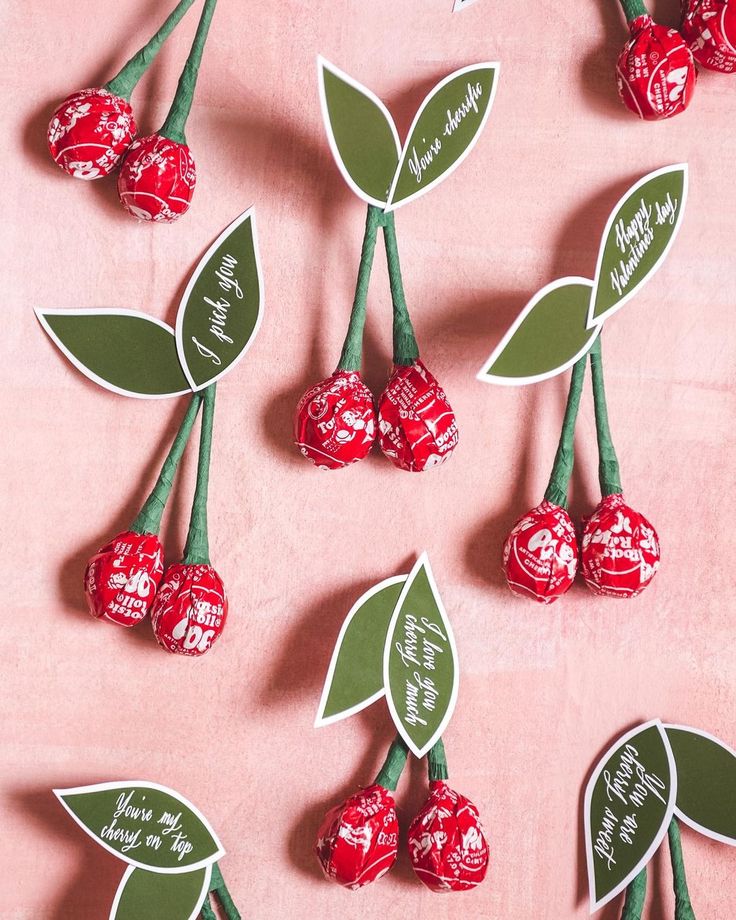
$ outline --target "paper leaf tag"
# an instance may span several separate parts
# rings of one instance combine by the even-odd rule
[[[400,163],[393,181],[386,210],[391,210],[424,194],[450,175],[471,151],[486,123],[496,92],[499,63],[485,62],[465,67],[447,76],[429,93],[418,110],[402,152]]]
[[[210,865],[225,854],[212,828],[202,814],[189,802],[173,790],[147,782],[115,782],[55,791],[57,798],[80,826],[103,847],[131,865],[165,873],[180,873]]]
[[[426,553],[424,553],[413,568],[403,587],[388,629],[384,653],[384,683],[389,710],[397,729],[416,757],[423,757],[443,733],[453,713],[458,692],[459,672],[456,646],[451,626],[440,597]]]
[[[383,207],[387,201],[389,190],[399,162],[400,143],[393,119],[381,100],[369,90],[320,56],[318,60],[318,80],[322,114],[332,153],[340,171],[353,192],[369,204]]]
[[[383,658],[388,628],[406,578],[402,575],[387,579],[369,590],[355,604],[344,621],[332,656],[314,727],[321,727],[351,716],[372,704],[384,695]]]
[[[208,893],[212,870],[210,865],[190,872],[174,874],[164,874],[130,866],[126,871],[117,891],[108,920],[196,920]]]
[[[665,257],[675,238],[681,222],[687,195],[687,164],[679,164],[657,170],[640,179],[626,194],[617,205],[610,216],[604,233],[595,276],[595,294],[591,303],[588,324],[592,326],[622,307],[628,300],[655,272]]]
[[[534,383],[556,375],[572,365],[586,353],[599,333],[601,327],[587,328],[586,323],[593,285],[589,279],[569,277],[551,283],[536,294],[524,309],[496,348],[478,375],[478,379],[491,383],[515,386]]]
[[[600,760],[587,785],[584,806],[585,839],[591,907],[591,913],[602,907],[622,892],[653,856],[666,833],[674,811],[677,783],[674,759],[662,725],[657,719],[637,727],[618,740]]]
[[[180,362],[191,388],[197,392],[218,380],[238,363],[250,346],[260,326],[262,315],[262,277],[257,242],[254,211],[250,209],[241,215],[223,231],[201,259],[186,288],[177,314],[176,341]]]
[[[189,387],[179,362],[174,331],[170,326],[141,312],[126,310],[109,310],[87,309],[58,311],[36,309],[36,316],[48,335],[76,368],[97,384],[119,394],[141,398],[157,398],[177,396],[188,391]]]
[[[686,726],[666,725],[665,729],[672,749],[677,769],[678,781],[675,814],[693,829],[711,838],[736,847],[736,753],[717,738],[704,732]]]

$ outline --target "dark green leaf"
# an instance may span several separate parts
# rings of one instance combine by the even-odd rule
[[[204,867],[187,873],[163,874],[131,867],[122,878],[109,920],[196,920],[209,887],[210,867]]]

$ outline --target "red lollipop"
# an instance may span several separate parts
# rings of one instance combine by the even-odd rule
[[[85,592],[91,615],[125,627],[134,626],[148,614],[163,573],[163,549],[157,535],[153,533],[139,533],[132,530],[120,533],[99,550],[88,563],[84,578]]]
[[[375,412],[373,394],[363,382],[358,371],[338,371],[308,390],[299,401],[294,421],[294,440],[303,455],[321,469],[337,469],[351,464],[363,458],[368,454],[375,439]]]
[[[688,45],[697,63],[707,69],[724,73],[733,73],[736,69],[736,3],[732,0],[686,0],[680,31]]]
[[[621,0],[628,18],[631,37],[619,56],[616,72],[619,95],[627,108],[645,120],[659,120],[671,117],[685,110],[691,99],[697,76],[692,53],[679,32],[654,22],[640,0]]]
[[[161,647],[170,652],[190,656],[199,656],[205,653],[221,635],[227,618],[228,604],[222,580],[210,564],[187,564],[182,562],[170,566],[156,596],[151,612],[151,622],[156,639]]]

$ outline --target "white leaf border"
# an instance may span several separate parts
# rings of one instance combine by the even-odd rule
[[[62,789],[52,789],[53,793],[78,826],[82,828],[89,837],[113,855],[130,866],[161,874],[184,874],[215,863],[225,855],[225,850],[210,823],[197,807],[179,793],[169,787],[147,781],[132,780],[128,781],[116,781]],[[196,863],[181,867],[159,868],[147,865],[119,852],[103,841],[86,826],[64,800],[63,795],[88,794],[113,790],[122,790],[131,788],[150,789],[168,794],[192,811],[207,829],[218,848],[216,853]]]
[[[459,685],[459,659],[452,626],[443,604],[426,550],[420,556],[407,577],[389,625],[384,650],[384,689],[390,714],[397,730],[411,751],[420,759],[424,757],[444,732],[452,717],[456,704]],[[446,629],[453,662],[453,685],[444,717],[435,732],[422,749],[418,748],[408,734],[396,709],[391,693],[389,677],[390,652],[397,621],[406,598],[417,574],[423,567],[426,571],[429,583],[440,613],[441,618]]]
[[[197,901],[195,909],[190,913],[188,917],[182,917],[181,920],[197,920],[200,914],[201,909],[208,894],[212,875],[212,864],[203,867],[205,872],[204,879],[203,888]],[[129,865],[124,874],[120,882],[112,904],[109,916],[109,920],[116,920],[118,908],[129,879],[132,874],[140,868],[133,865]],[[143,871],[149,871],[154,872],[155,870],[149,868]],[[199,871],[196,868],[188,871]]]

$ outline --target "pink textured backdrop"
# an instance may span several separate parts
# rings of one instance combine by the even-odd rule
[[[105,919],[122,868],[77,829],[50,796],[51,786],[143,777],[168,784],[191,797],[212,820],[229,852],[221,867],[246,918],[583,918],[587,910],[580,795],[593,758],[624,728],[651,716],[691,723],[736,743],[732,597],[733,379],[734,78],[703,74],[690,112],[667,125],[640,124],[618,107],[612,65],[626,34],[615,0],[570,4],[484,0],[453,16],[449,0],[220,2],[188,131],[200,172],[192,212],[175,227],[138,226],[118,209],[113,182],[85,184],[64,178],[45,154],[44,129],[55,102],[74,89],[103,82],[155,28],[167,3],[137,0],[112,5],[94,0],[5,2],[0,9],[4,45],[2,109],[4,308],[2,380],[5,395],[3,573],[2,806],[0,916],[5,920]],[[216,232],[252,202],[257,211],[268,304],[263,329],[248,357],[219,389],[211,494],[212,558],[229,586],[232,613],[224,641],[202,661],[179,660],[159,652],[146,623],[133,633],[95,623],[84,611],[80,579],[86,559],[102,541],[128,523],[150,486],[182,406],[117,398],[87,382],[60,356],[35,323],[32,307],[122,306],[148,310],[172,322],[187,274]],[[486,133],[468,160],[446,183],[396,215],[406,286],[425,360],[446,387],[460,419],[461,445],[449,465],[418,477],[397,471],[379,455],[340,474],[318,474],[290,446],[290,419],[299,393],[334,368],[351,301],[364,213],[331,162],[319,115],[315,71],[319,51],[385,98],[404,132],[427,89],[455,67],[485,58],[502,61],[501,83]],[[611,415],[629,501],[652,518],[663,542],[663,565],[652,587],[637,602],[598,601],[580,585],[550,611],[513,599],[498,573],[501,541],[512,521],[541,497],[559,429],[566,379],[514,391],[476,382],[476,370],[532,292],[565,273],[591,275],[606,214],[631,181],[651,169],[684,159],[691,164],[691,195],[681,234],[657,278],[605,328]],[[446,736],[453,783],[479,804],[492,844],[492,868],[487,882],[473,894],[438,898],[414,880],[405,855],[381,883],[354,895],[323,882],[310,848],[324,808],[372,776],[392,735],[384,705],[317,733],[311,726],[334,639],[349,605],[372,583],[403,570],[426,547],[454,624],[463,667],[458,709]],[[733,850],[684,832],[694,906],[704,920],[732,918],[736,897]],[[191,13],[133,98],[141,127],[153,130],[163,118],[195,23]],[[369,304],[366,377],[378,389],[390,359],[390,308],[383,256],[378,257]],[[592,408],[587,393],[580,422],[572,508],[578,517],[597,501]],[[163,531],[169,555],[180,552],[194,469],[190,457]],[[405,826],[424,795],[423,769],[416,764],[398,794]],[[668,867],[656,860],[654,919],[671,916]],[[660,18],[673,23],[677,2],[653,4]]]

